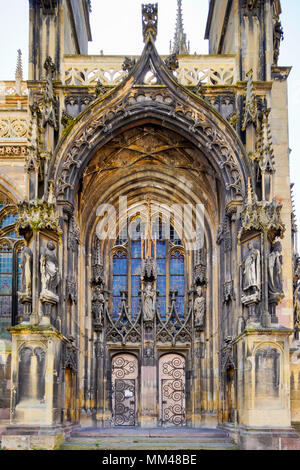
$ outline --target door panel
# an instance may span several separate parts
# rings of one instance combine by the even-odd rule
[[[115,426],[135,426],[137,423],[136,415],[137,409],[137,386],[138,362],[134,355],[122,354],[113,358],[112,365],[112,406],[113,422]]]
[[[185,359],[181,356],[174,354],[171,354],[161,357],[159,365],[160,387],[159,393],[160,411],[160,421],[163,426],[183,426],[186,424],[185,399]]]

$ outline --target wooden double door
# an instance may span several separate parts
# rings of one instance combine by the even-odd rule
[[[186,402],[185,379],[185,358],[177,354],[166,354],[159,359],[158,370],[158,394],[159,414],[158,421],[161,426],[184,426],[186,423]],[[138,426],[138,410],[139,390],[138,386],[139,376],[139,371],[138,360],[135,355],[125,353],[115,356],[112,361],[112,413],[114,426]]]

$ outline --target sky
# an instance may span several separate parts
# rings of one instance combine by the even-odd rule
[[[89,48],[89,53],[98,55],[102,49],[104,54],[129,55],[139,55],[143,50],[141,12],[141,4],[151,1],[135,0],[92,0],[92,9],[91,22],[93,41]],[[298,48],[300,44],[300,0],[281,0],[283,12],[281,18],[285,37],[282,43],[279,61],[279,65],[293,67],[288,81],[289,97],[289,145],[292,151],[290,157],[291,182],[295,183],[294,192],[298,223],[300,228],[300,56]],[[0,0],[1,11],[0,22],[0,80],[13,80],[15,74],[17,51],[20,47],[23,54],[23,60],[24,78],[27,79],[28,43],[28,0]],[[204,35],[208,9],[208,0],[183,0],[184,27],[191,45],[191,53],[206,54],[208,50],[208,41],[204,41]],[[177,4],[177,0],[154,0],[159,2],[158,37],[156,43],[157,48],[160,54],[164,55],[169,53],[169,44],[174,36]]]

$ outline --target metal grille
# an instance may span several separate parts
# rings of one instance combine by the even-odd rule
[[[135,426],[136,422],[135,421],[136,410],[135,403],[135,380],[129,380],[115,380],[115,403],[114,424],[117,426]]]
[[[112,391],[113,417],[115,426],[136,426],[136,383],[138,371],[138,364],[137,360],[134,356],[127,354],[123,354],[115,357],[112,362]]]
[[[160,400],[161,422],[162,426],[184,426],[186,423],[185,400],[185,360],[181,356],[173,355],[162,356],[160,363]]]

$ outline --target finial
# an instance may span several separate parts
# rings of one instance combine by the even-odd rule
[[[23,75],[22,58],[22,53],[20,49],[16,52],[18,52],[17,63],[15,75],[16,87],[16,93],[17,95],[21,95],[21,83],[23,79]]]
[[[182,55],[186,55],[190,53],[190,49],[189,42],[187,46],[187,38],[185,33],[184,32],[183,22],[182,5],[182,0],[177,0],[177,17],[175,33],[173,46],[171,52],[174,54]]]
[[[158,5],[157,3],[155,4],[143,4],[142,7],[142,15],[143,33],[143,37],[145,44],[146,42],[150,36],[152,37],[153,41],[155,41],[157,36],[158,14]]]

